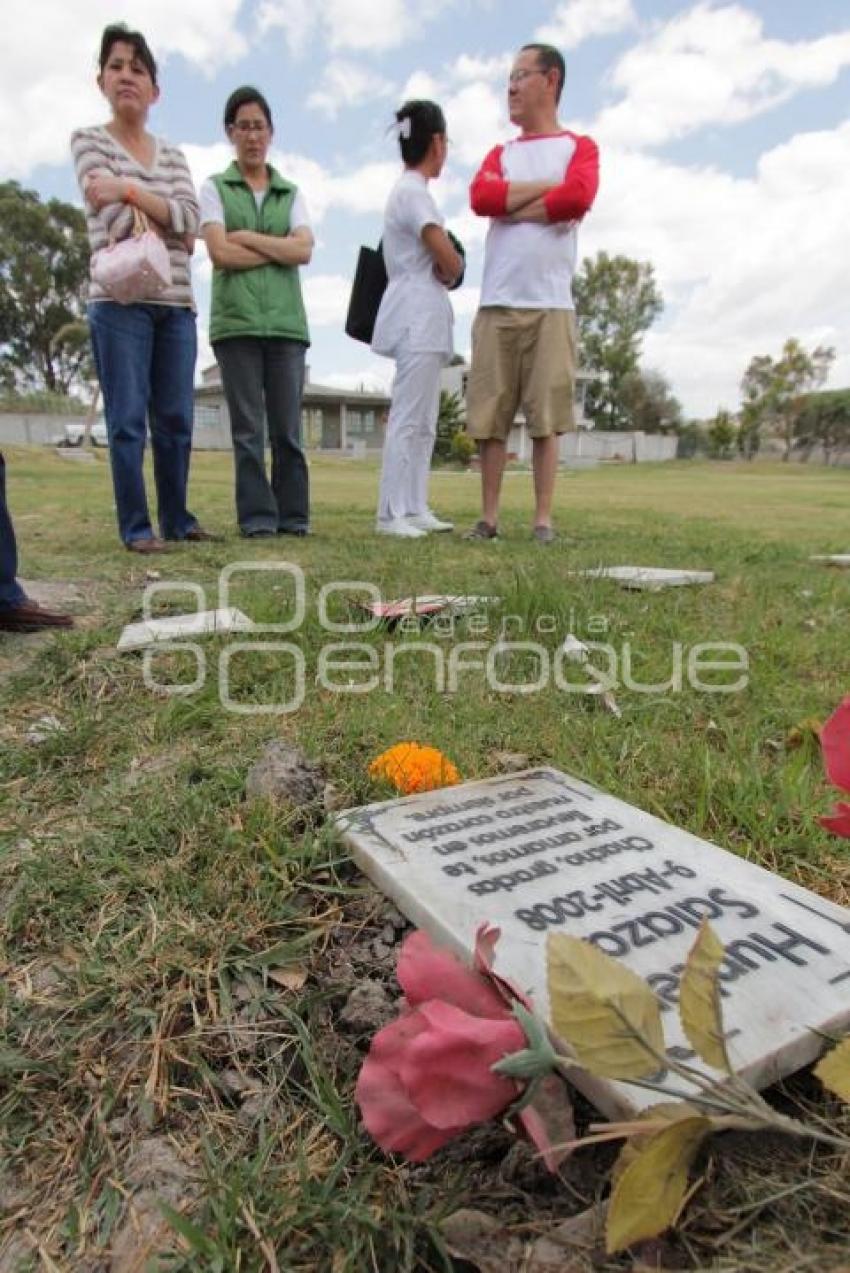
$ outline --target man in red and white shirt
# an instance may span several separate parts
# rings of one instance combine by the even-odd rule
[[[491,219],[486,241],[480,305],[472,330],[472,363],[467,392],[467,431],[479,443],[482,477],[483,516],[467,537],[489,539],[497,536],[499,498],[509,432],[519,406],[523,408],[532,440],[535,498],[534,535],[539,542],[552,542],[551,508],[558,460],[558,435],[575,428],[573,407],[576,360],[576,328],[571,286],[577,258],[577,224],[592,205],[598,186],[598,150],[593,140],[562,128],[556,114],[566,74],[562,55],[550,45],[528,44],[519,51],[510,74],[508,99],[511,122],[520,128],[520,136],[489,151],[471,185],[470,195],[473,212]]]

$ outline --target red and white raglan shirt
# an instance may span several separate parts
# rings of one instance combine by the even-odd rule
[[[565,130],[555,134],[521,136],[490,150],[469,188],[472,209],[476,214],[492,218],[486,240],[480,307],[500,306],[540,309],[574,309],[571,286],[577,260],[577,225],[593,203],[599,183],[598,149],[593,139]],[[550,223],[512,222],[505,220],[509,184],[515,182],[551,182],[553,188],[543,197]]]

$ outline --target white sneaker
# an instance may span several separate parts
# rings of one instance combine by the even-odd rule
[[[405,519],[398,518],[393,520],[376,523],[376,533],[408,538],[421,538],[426,536],[426,531],[418,528]]]
[[[406,519],[409,524],[425,532],[449,532],[454,530],[454,524],[450,522],[439,519],[430,509],[423,514],[411,516]]]

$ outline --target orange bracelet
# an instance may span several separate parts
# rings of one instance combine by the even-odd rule
[[[138,207],[138,191],[135,185],[128,183],[125,194],[125,202],[130,205]]]

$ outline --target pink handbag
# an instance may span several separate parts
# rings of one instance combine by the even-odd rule
[[[169,252],[162,238],[150,228],[147,216],[134,206],[133,211],[133,229],[129,237],[93,253],[91,264],[91,279],[105,290],[114,301],[125,304],[155,299],[172,281]]]

